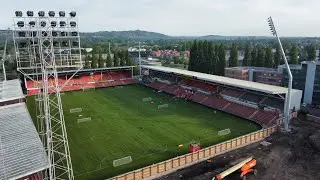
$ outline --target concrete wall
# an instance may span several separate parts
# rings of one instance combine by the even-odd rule
[[[312,102],[313,91],[314,87],[314,83],[316,68],[316,64],[312,63],[308,63],[307,66],[307,70],[305,86],[304,92],[303,103],[311,104]]]

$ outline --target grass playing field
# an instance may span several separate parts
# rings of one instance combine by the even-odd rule
[[[63,106],[68,135],[69,142],[75,179],[101,179],[109,177],[145,166],[171,158],[188,152],[188,146],[190,141],[195,140],[200,141],[202,147],[204,147],[258,130],[260,127],[252,122],[214,110],[198,104],[174,98],[170,95],[159,93],[147,87],[139,85],[128,85],[130,86],[115,87],[85,91],[69,92],[62,95]],[[116,167],[113,167],[113,161],[128,156],[132,156],[132,162],[128,164]],[[35,103],[33,97],[28,97],[27,104],[31,115],[35,118]],[[223,136],[219,136],[217,131],[230,128],[231,134]],[[78,123],[77,119],[91,117],[92,120]],[[82,108],[82,112],[76,113],[70,113],[70,109]],[[143,102],[142,98],[152,97],[152,101],[147,102]],[[169,104],[166,108],[158,109],[159,104]],[[178,144],[183,144],[183,148],[178,148]]]

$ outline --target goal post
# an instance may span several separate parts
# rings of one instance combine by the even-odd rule
[[[128,157],[122,157],[124,158],[117,159],[113,161],[113,166],[116,167],[127,164],[132,162],[132,160],[131,156],[126,156]]]
[[[228,129],[226,129],[218,131],[218,135],[221,136],[223,136],[231,133],[231,131],[228,127]]]

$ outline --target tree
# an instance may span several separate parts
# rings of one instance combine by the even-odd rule
[[[307,57],[307,61],[311,61],[315,60],[316,56],[316,49],[314,45],[312,44],[307,46],[306,45]]]
[[[99,52],[98,62],[99,68],[103,68],[104,66],[104,61],[102,55],[102,51]]]
[[[243,62],[242,66],[250,66],[252,59],[250,48],[250,46],[248,43],[245,48],[245,50]]]
[[[213,43],[211,42],[210,41],[208,45],[207,64],[207,70],[208,68],[207,72],[211,74],[215,74],[216,72],[216,59],[214,49]]]
[[[120,66],[125,66],[126,64],[126,56],[124,51],[120,51],[119,53],[120,61]]]
[[[269,67],[269,68],[273,67],[273,55],[274,57],[272,50],[272,48],[271,47],[267,47],[266,52],[265,62],[264,67]]]
[[[257,47],[254,47],[251,52],[251,60],[250,64],[247,65],[253,66],[257,66]]]
[[[217,75],[223,76],[224,74],[225,64],[226,66],[225,55],[226,55],[225,48],[223,44],[220,44],[219,48],[218,57],[218,62]]]
[[[230,52],[229,63],[229,67],[237,67],[238,65],[238,52],[237,47],[233,42],[232,47]]]
[[[265,66],[264,65],[265,59],[265,48],[260,46],[259,45],[258,50],[256,62],[256,66],[261,67]]]
[[[290,51],[290,64],[298,64],[298,49],[296,45],[293,45]]]
[[[90,58],[88,55],[85,57],[85,68],[90,68],[90,60],[89,62]]]
[[[119,60],[117,52],[114,53],[113,61],[113,65],[114,67],[118,67],[119,65]]]
[[[97,68],[97,65],[98,61],[97,63],[96,51],[94,50],[92,50],[91,64],[91,68]]]
[[[274,56],[274,66],[277,67],[279,66],[282,58],[280,46],[278,45],[277,44],[276,52]]]
[[[205,43],[203,41],[199,41],[198,44],[198,56],[196,60],[196,62],[195,71],[200,72],[204,72],[205,66],[204,68],[205,63],[204,54],[204,49]]]
[[[197,53],[198,49],[198,44],[196,40],[194,40],[193,44],[190,50],[190,54],[188,66],[188,70],[193,71],[195,70],[195,66],[198,52]]]
[[[106,66],[109,67],[113,67],[113,63],[111,58],[111,54],[108,54],[107,57],[106,62]]]
[[[130,66],[134,65],[133,61],[128,51],[125,51],[126,57],[126,66]]]

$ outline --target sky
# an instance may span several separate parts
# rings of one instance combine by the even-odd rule
[[[12,25],[15,10],[20,10],[24,12],[28,10],[32,10],[36,12],[40,10],[48,11],[52,10],[56,11],[63,10],[67,12],[73,10],[77,11],[80,31],[86,32],[103,31],[142,30],[158,32],[174,36],[199,36],[212,34],[217,35],[252,36],[269,36],[270,34],[266,19],[271,15],[273,19],[277,30],[280,36],[307,36],[311,37],[318,36],[320,31],[319,10],[320,4],[320,0],[49,0],[2,0],[0,11],[0,29],[6,29]]]

